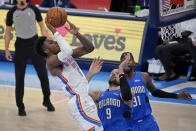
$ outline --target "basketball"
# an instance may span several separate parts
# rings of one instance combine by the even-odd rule
[[[52,7],[52,8],[48,10],[47,15],[47,22],[48,22],[53,26],[56,28],[59,27],[63,26],[66,22],[67,20],[67,14],[65,10],[63,8],[59,7]]]

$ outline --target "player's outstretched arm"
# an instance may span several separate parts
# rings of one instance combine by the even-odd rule
[[[84,55],[89,53],[93,51],[94,49],[94,47],[92,43],[84,36],[78,32],[76,26],[69,21],[67,20],[68,25],[69,23],[70,28],[65,27],[70,33],[74,35],[79,39],[83,46],[81,47],[75,48],[73,51],[72,57],[73,56],[75,58],[77,58]]]
[[[120,85],[121,94],[121,98],[124,102],[124,103],[130,107],[131,107],[132,104],[133,92],[131,92],[131,89],[128,83],[124,73],[123,71],[123,67],[127,65],[129,63],[130,59],[130,55],[128,53],[125,57],[125,59],[119,66],[119,70],[118,68],[119,73]]]
[[[146,72],[142,72],[142,76],[146,85],[147,89],[151,92],[152,95],[152,91],[153,93],[156,89],[157,91],[157,89],[153,83],[152,82],[151,76],[147,73]]]
[[[101,59],[100,58],[100,57],[96,58],[95,58],[91,64],[88,72],[86,75],[86,79],[88,80],[88,83],[94,75],[100,72],[100,71],[102,67],[102,65],[104,61]]]
[[[170,93],[156,88],[152,82],[152,80],[150,76],[149,75],[149,74],[143,72],[142,74],[148,90],[149,90],[154,97],[165,98],[181,99],[182,100],[192,100],[192,98],[190,94],[185,91],[183,91],[178,94],[174,93]]]

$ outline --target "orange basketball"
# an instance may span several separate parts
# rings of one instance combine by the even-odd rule
[[[53,26],[57,28],[57,27],[61,27],[62,26],[66,23],[67,19],[67,14],[65,10],[63,8],[59,7],[52,7],[52,8],[48,10],[47,15],[47,21]]]

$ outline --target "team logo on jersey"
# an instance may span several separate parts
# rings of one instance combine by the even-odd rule
[[[145,89],[144,86],[134,86],[136,87],[132,87],[131,90],[135,92],[133,93],[145,93]]]
[[[103,108],[105,106],[113,106],[120,107],[120,101],[121,100],[112,98],[109,98],[101,100],[98,104],[99,109]]]

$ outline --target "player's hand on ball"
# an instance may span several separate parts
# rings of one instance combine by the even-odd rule
[[[178,99],[185,100],[192,100],[192,98],[190,94],[183,90],[184,91],[181,91],[178,95]]]
[[[56,31],[55,27],[53,27],[50,23],[51,19],[50,18],[48,22],[46,17],[45,19],[45,22],[48,29],[54,34]]]
[[[68,25],[69,23],[69,28],[67,27],[65,27],[67,31],[69,31],[71,34],[76,35],[78,31],[77,30],[76,26],[69,21],[67,20]]]

